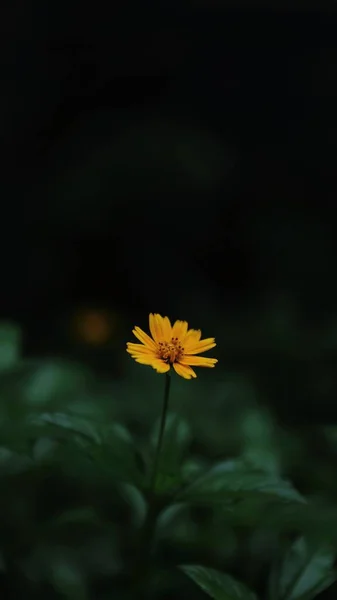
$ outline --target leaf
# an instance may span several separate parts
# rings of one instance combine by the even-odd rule
[[[190,502],[194,504],[208,505],[223,504],[230,501],[250,498],[254,499],[277,500],[284,502],[297,502],[306,503],[305,499],[294,489],[290,483],[273,475],[249,470],[241,463],[233,461],[227,461],[212,468],[183,490],[177,495],[178,499]]]
[[[53,457],[58,447],[58,442],[49,437],[45,436],[46,437],[39,437],[35,442],[32,449],[32,455],[34,460],[38,463],[45,461],[47,461],[52,457]]]
[[[69,414],[63,413],[45,413],[32,419],[31,423],[35,425],[48,425],[67,430],[73,433],[79,434],[97,444],[101,444],[101,438],[98,431],[98,428],[96,427],[86,419]]]
[[[256,600],[256,595],[246,587],[246,586],[229,575],[215,570],[197,565],[184,565],[179,568],[188,576],[204,591],[212,598],[215,600]]]
[[[0,323],[0,372],[8,368],[13,366],[19,359],[21,350],[21,332],[19,328],[15,324],[9,323]]]
[[[167,532],[172,533],[172,529],[174,529],[175,521],[179,520],[179,519],[186,509],[187,505],[183,503],[178,503],[174,504],[171,504],[164,509],[159,515],[157,519],[157,532],[159,536],[164,536]]]
[[[329,445],[333,452],[336,452],[337,448],[337,428],[335,425],[332,425],[324,427],[323,432],[324,435]]]
[[[190,441],[191,436],[189,424],[178,415],[172,413],[167,416],[164,434],[163,442],[159,459],[156,483],[156,491],[162,493],[177,487],[181,482],[183,478],[182,463],[185,451]],[[155,449],[159,433],[159,423],[157,423],[152,434],[152,444]]]
[[[268,512],[264,511],[263,520],[265,528],[276,532],[289,531],[295,532],[299,535],[304,535],[312,540],[315,540],[317,545],[326,544],[337,546],[337,511],[335,507],[325,503],[321,504],[309,502],[305,505],[299,503],[279,504],[270,507]]]
[[[321,546],[308,542],[305,538],[301,537],[291,546],[282,563],[279,569],[274,569],[270,579],[270,588],[274,590],[273,596],[279,600],[310,600],[314,598],[321,592],[337,580],[336,573],[333,568],[335,558],[334,554],[329,546]]]
[[[68,526],[74,524],[100,524],[99,518],[92,507],[78,507],[80,508],[70,509],[62,513],[54,518],[52,523],[57,526],[62,525]]]
[[[31,469],[33,465],[33,461],[28,456],[17,453],[4,447],[0,447],[0,475],[12,475],[21,473]]]
[[[124,499],[131,509],[131,516],[133,524],[136,528],[140,528],[144,523],[147,511],[147,506],[144,498],[140,491],[133,485],[126,483],[121,483],[118,489],[121,495]]]
[[[91,382],[91,375],[82,366],[61,361],[20,360],[2,370],[0,361],[0,394],[2,399],[1,414],[5,417],[17,419],[27,414],[27,411],[32,409],[49,411],[62,410],[63,406],[68,408],[70,404],[76,404],[88,395],[88,389]]]
[[[96,423],[82,417],[68,413],[45,413],[31,419],[31,425],[46,427],[50,436],[50,428],[62,430],[77,442],[78,446],[95,462],[96,474],[104,472],[119,481],[130,482],[140,485],[143,479],[136,460],[136,450],[131,436],[127,429],[118,423],[108,424]]]
[[[54,588],[62,594],[62,596],[71,600],[85,600],[87,597],[85,578],[81,568],[77,565],[75,561],[71,561],[69,557],[65,558],[60,556],[54,558],[50,565],[50,578]]]
[[[200,459],[190,458],[182,465],[182,474],[184,483],[189,484],[193,481],[205,471],[205,465]]]
[[[31,405],[40,405],[53,403],[56,405],[64,405],[85,394],[90,380],[90,375],[81,365],[69,363],[62,361],[44,361],[36,366],[32,371],[29,380],[24,382],[24,393],[26,401]]]
[[[132,483],[140,487],[143,482],[143,475],[139,467],[137,460],[137,451],[132,437],[127,429],[122,425],[118,423],[113,423],[99,429],[103,441],[101,449],[97,455],[106,471],[119,481],[127,483]]]
[[[251,409],[244,414],[242,421],[243,449],[243,457],[250,463],[253,468],[257,468],[274,475],[278,475],[280,470],[280,459],[275,442],[275,429],[270,415],[264,411]]]

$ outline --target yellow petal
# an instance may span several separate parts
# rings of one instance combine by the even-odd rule
[[[156,360],[153,356],[139,355],[132,355],[132,359],[133,357],[136,361],[137,362],[141,364],[148,365],[152,366]]]
[[[163,339],[162,334],[161,323],[158,323],[157,315],[151,313],[149,316],[149,326],[151,334],[155,342],[157,343]]]
[[[154,350],[156,349],[156,345],[154,341],[150,337],[150,336],[143,331],[140,327],[136,326],[132,331],[136,338],[140,341],[146,346]]]
[[[167,316],[163,317],[159,315],[157,315],[157,317],[159,321],[161,320],[164,339],[166,341],[170,341],[172,336],[172,328],[170,320]]]
[[[186,321],[176,320],[172,328],[172,337],[177,337],[179,341],[183,343],[184,340],[186,336],[188,328],[188,324]]]
[[[169,341],[171,338],[171,333],[172,329],[170,321],[168,317],[163,317],[158,314],[152,314],[152,312],[149,316],[149,323],[151,334],[154,340],[158,343],[161,341]]]
[[[134,352],[145,354],[149,354],[154,355],[155,353],[153,350],[146,346],[142,344],[140,344],[128,342],[127,345],[127,352],[131,353]]]
[[[197,343],[199,342],[201,335],[201,330],[197,330],[191,329],[187,332],[184,342],[184,347],[186,352],[188,352],[190,347],[192,347]]]
[[[151,366],[159,373],[164,373],[169,371],[170,369],[170,364],[166,363],[163,361],[159,359],[158,359],[154,361]]]
[[[185,355],[180,361],[181,364],[186,365],[196,366],[203,367],[209,367],[211,368],[215,366],[215,364],[219,361],[216,359],[210,358],[197,356],[193,356]]]
[[[173,366],[177,374],[186,379],[196,378],[197,376],[193,369],[187,365],[183,365],[179,363],[173,363]]]
[[[130,351],[129,354],[135,359],[148,359],[152,361],[156,360],[158,358],[153,354],[140,352],[134,351]]]
[[[185,354],[197,354],[202,353],[216,346],[215,339],[213,338],[207,338],[198,342],[192,343],[187,346],[186,347],[186,342],[184,347],[185,349]]]

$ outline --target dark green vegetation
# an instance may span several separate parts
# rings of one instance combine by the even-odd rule
[[[129,377],[117,383],[94,376],[82,366],[60,361],[21,360],[19,356],[19,334],[13,326],[5,325],[1,328],[0,423],[0,514],[1,598],[67,599],[158,598],[213,598],[217,600],[310,600],[323,592],[322,598],[335,598],[336,591],[334,564],[337,548],[337,486],[336,479],[337,427],[281,428],[270,411],[258,404],[243,376],[235,378],[219,367],[190,383],[173,376],[170,404],[154,493],[148,492],[156,440],[165,378],[151,369],[137,365],[124,354]]]

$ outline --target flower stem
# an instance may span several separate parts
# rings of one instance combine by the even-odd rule
[[[153,468],[150,486],[150,495],[152,495],[155,491],[156,482],[159,462],[160,455],[162,447],[164,433],[167,414],[168,405],[170,389],[171,377],[169,373],[167,373],[165,378],[165,382],[164,397],[161,417],[159,433],[158,437],[156,450],[154,459]]]
[[[166,373],[163,404],[158,437],[148,494],[148,508],[146,517],[141,532],[139,543],[139,550],[134,572],[132,578],[134,587],[132,588],[139,600],[143,600],[148,598],[148,593],[147,586],[149,579],[151,567],[151,558],[154,535],[155,535],[157,517],[161,509],[161,499],[157,498],[155,493],[159,462],[163,442],[168,405],[171,379],[170,375]]]

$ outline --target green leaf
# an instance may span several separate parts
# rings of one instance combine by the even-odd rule
[[[333,568],[335,556],[330,547],[326,546],[321,546],[308,542],[305,538],[301,537],[291,546],[279,568],[273,570],[270,580],[270,590],[273,590],[273,597],[279,600],[310,600],[316,597],[317,595],[336,581],[336,573]]]
[[[233,461],[227,461],[212,468],[206,473],[200,477],[190,485],[182,490],[178,495],[178,499],[190,502],[194,504],[211,505],[228,503],[234,500],[246,499],[277,500],[284,502],[297,502],[306,503],[305,499],[294,489],[290,483],[273,475],[249,470],[241,463]]]
[[[80,365],[61,361],[44,361],[37,365],[31,371],[30,377],[28,381],[23,382],[25,399],[29,405],[38,406],[54,403],[54,405],[63,406],[86,394],[91,377],[89,373]]]
[[[156,483],[156,491],[163,493],[178,487],[183,479],[182,463],[187,446],[188,447],[191,437],[189,424],[178,415],[172,413],[168,415],[166,422],[162,447],[159,459]],[[152,444],[155,449],[159,432],[159,421],[155,427],[152,436]]]
[[[21,332],[19,328],[15,324],[9,323],[0,323],[0,371],[6,370],[8,368],[13,366],[19,359],[21,351]]]
[[[243,439],[243,456],[250,464],[253,467],[275,475],[279,475],[280,467],[280,457],[275,442],[275,430],[273,422],[270,416],[267,412],[260,410],[252,409],[244,413],[241,426]]]
[[[105,470],[113,476],[116,480],[127,483],[132,483],[137,486],[141,486],[143,482],[143,475],[140,470],[137,458],[137,451],[132,437],[127,429],[122,425],[118,423],[113,423],[106,426],[101,427],[100,432],[102,443],[101,449],[97,453],[97,458]]]
[[[171,504],[165,508],[159,515],[157,521],[157,533],[160,537],[167,533],[171,533],[174,528],[175,523],[184,513],[189,505],[182,503],[177,503],[175,504]]]
[[[140,528],[144,523],[147,511],[147,507],[145,499],[141,493],[134,485],[126,483],[121,483],[118,488],[121,495],[129,506],[131,510],[131,516],[133,524],[136,528]]]
[[[48,426],[52,426],[56,428],[64,429],[76,434],[79,434],[84,437],[97,444],[101,444],[101,438],[98,431],[98,427],[96,427],[86,419],[69,414],[63,413],[45,413],[35,418],[30,422],[35,425]]]
[[[336,452],[337,448],[337,427],[334,425],[330,426],[328,426],[324,427],[323,432],[323,433],[329,445],[333,452]]]
[[[58,447],[58,442],[47,436],[39,437],[35,442],[32,449],[32,454],[33,458],[36,463],[42,463],[49,460],[54,456],[57,451]]]
[[[47,432],[51,438],[52,434],[60,430],[80,447],[87,456],[94,462],[97,476],[105,473],[119,481],[134,483],[141,486],[143,478],[137,463],[136,449],[131,436],[127,429],[118,423],[104,424],[97,422],[93,422],[88,419],[69,413],[45,413],[31,419],[30,424],[41,427],[44,440]]]
[[[51,412],[62,411],[62,407],[67,407],[78,404],[79,400],[88,398],[88,390],[92,380],[90,374],[81,366],[60,361],[21,360],[9,365],[5,369],[1,369],[1,359],[0,361],[0,393],[2,401],[0,409],[0,417],[18,420],[26,415],[28,411],[32,409]]]
[[[71,561],[69,557],[65,558],[60,556],[54,558],[50,565],[50,578],[54,588],[62,594],[62,596],[71,600],[85,600],[87,597],[85,578],[81,568],[77,565],[75,561]]]
[[[70,509],[55,517],[52,522],[55,526],[61,525],[84,524],[99,524],[99,518],[92,507],[78,507],[80,508]]]
[[[325,503],[319,504],[316,502],[309,502],[305,505],[300,503],[278,504],[272,505],[268,511],[263,513],[263,525],[268,529],[280,533],[286,531],[292,531],[299,535],[307,537],[318,545],[324,544],[328,545],[337,546],[337,511],[335,507]]]
[[[256,600],[255,594],[246,587],[246,586],[229,575],[215,570],[197,565],[184,565],[179,568],[188,576],[204,591],[212,598],[215,600]]]
[[[30,457],[15,452],[11,450],[4,447],[0,447],[0,475],[8,474],[12,475],[24,472],[31,469],[33,465],[33,462]]]

